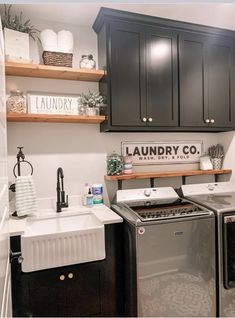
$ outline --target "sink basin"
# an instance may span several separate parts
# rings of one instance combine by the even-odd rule
[[[22,269],[23,272],[30,272],[45,269],[82,263],[105,259],[105,249],[104,226],[94,214],[90,213],[82,213],[65,215],[67,214],[57,214],[53,217],[29,218],[24,234],[21,237],[21,249],[23,258]]]

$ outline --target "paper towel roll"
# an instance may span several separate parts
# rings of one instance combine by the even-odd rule
[[[69,53],[73,53],[73,46],[74,44],[73,35],[70,31],[62,30],[58,32],[57,43],[58,52]]]

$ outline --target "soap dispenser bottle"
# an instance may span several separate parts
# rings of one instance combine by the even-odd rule
[[[91,188],[89,188],[88,193],[86,196],[86,206],[93,206],[93,194],[91,192]]]

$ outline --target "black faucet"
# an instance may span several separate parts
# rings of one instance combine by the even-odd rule
[[[57,194],[56,211],[60,213],[62,208],[66,208],[69,206],[68,203],[68,194],[66,197],[66,203],[65,200],[64,181],[63,183],[64,175],[63,170],[60,166],[57,170],[57,186],[56,191],[57,189]],[[60,185],[60,178],[61,180],[61,188]]]

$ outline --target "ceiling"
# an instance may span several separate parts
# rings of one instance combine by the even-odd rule
[[[187,4],[183,3],[179,4],[156,4],[151,3],[145,4],[140,4],[103,2],[101,3],[58,3],[54,4],[50,3],[30,4],[14,4],[14,11],[22,11],[24,16],[33,19],[39,19],[54,21],[69,24],[88,26],[92,25],[99,10],[102,6],[116,9],[130,11],[155,16],[163,17],[190,22],[220,27],[235,30],[235,3],[191,3]]]

